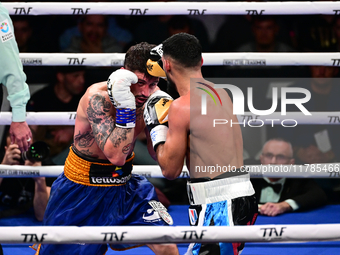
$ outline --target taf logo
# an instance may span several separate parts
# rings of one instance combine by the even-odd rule
[[[201,113],[202,115],[206,115],[207,113],[206,94],[202,94],[202,106]],[[220,97],[215,89],[211,86],[207,84],[201,82],[197,82],[197,83],[205,86],[210,89],[210,90],[214,92],[214,93],[217,97],[218,98],[221,105],[222,107],[222,102]],[[199,87],[197,87],[197,88],[206,92],[213,100],[215,104],[216,106],[217,104],[217,103],[212,93],[206,89]]]
[[[197,217],[198,219],[197,213],[198,212],[194,209],[189,209],[189,216],[191,225],[196,225]]]
[[[5,33],[7,33],[9,30],[9,26],[7,22],[2,22],[0,28],[1,31]]]
[[[259,12],[256,10],[246,10],[248,16],[249,15],[261,15],[266,11],[264,10],[260,10]]]
[[[269,227],[271,228],[260,228],[260,230],[263,230],[263,237],[270,238],[278,238],[282,237],[284,230],[284,229],[288,228],[286,227],[282,227],[278,229],[274,227]]]
[[[72,11],[73,9],[73,13],[71,14],[76,15],[82,15],[86,14],[85,15],[89,13],[87,12],[91,9],[90,8],[86,8],[84,12],[83,8],[71,8]]]
[[[147,11],[148,10],[150,9],[144,9],[142,12],[142,9],[135,8],[131,8],[128,10],[132,10],[131,11],[130,15],[145,15]]]

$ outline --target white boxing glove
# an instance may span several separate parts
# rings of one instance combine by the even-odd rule
[[[138,77],[132,72],[128,70],[124,69],[119,69],[112,73],[109,77],[107,83],[108,94],[112,104],[116,107],[116,126],[123,128],[131,128],[135,127],[136,115],[136,106],[135,97],[130,89],[131,84],[136,84],[138,81]]]

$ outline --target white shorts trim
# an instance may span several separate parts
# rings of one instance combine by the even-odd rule
[[[227,178],[208,181],[204,182],[194,183],[187,182],[187,188],[190,204],[193,205],[208,204],[233,199],[238,197],[249,196],[253,195],[255,192],[252,185],[250,181],[250,177],[249,173],[245,175],[231,177]]]

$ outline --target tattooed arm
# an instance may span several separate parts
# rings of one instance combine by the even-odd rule
[[[86,112],[87,117],[92,129],[93,135],[97,144],[107,158],[109,160],[114,164],[119,166],[124,165],[127,155],[131,148],[133,140],[134,134],[134,128],[124,128],[116,127],[114,118],[111,111],[113,107],[109,99],[100,93],[96,93],[90,97]]]

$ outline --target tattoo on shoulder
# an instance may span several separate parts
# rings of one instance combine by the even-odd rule
[[[92,131],[88,131],[84,133],[81,133],[79,130],[79,132],[74,138],[75,144],[79,146],[80,147],[84,148],[91,147],[95,140],[94,139],[93,133]]]
[[[130,143],[128,144],[122,148],[122,152],[125,154],[128,154],[132,147],[132,143]]]
[[[105,97],[100,94],[94,94],[90,99],[89,103],[89,107],[87,108],[87,112],[88,118],[94,122],[96,122],[96,120],[101,121],[101,117],[106,115],[106,113],[110,111],[111,105],[111,103],[107,101]]]
[[[87,109],[87,114],[92,128],[93,134],[100,148],[103,150],[105,145],[106,141],[115,128],[115,119],[111,116],[107,114],[109,112],[112,105],[105,97],[98,93],[94,95],[90,98],[89,105]]]

